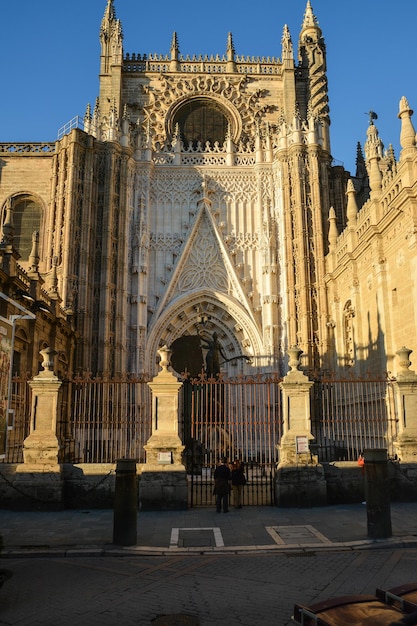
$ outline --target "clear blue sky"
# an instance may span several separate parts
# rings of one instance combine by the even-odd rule
[[[1,0],[2,52],[0,63],[1,88],[0,142],[55,141],[59,128],[76,115],[83,116],[88,102],[94,104],[98,91],[99,56],[99,29],[107,0]],[[378,115],[376,123],[385,146],[392,144],[398,158],[400,124],[397,117],[399,100],[404,94],[416,112],[414,123],[417,129],[417,46],[416,42],[417,0],[404,0],[400,2],[367,0],[312,0],[312,6],[323,32],[327,48],[332,155],[354,173],[357,142],[365,143],[368,117],[364,114],[372,108]],[[223,54],[226,48],[227,32],[232,31],[236,54],[281,57],[281,38],[284,24],[288,24],[296,50],[307,0],[267,0],[251,3],[247,0],[212,0],[204,5],[190,0],[149,2],[137,0],[115,0],[116,13],[123,26],[125,52],[168,54],[173,31],[177,31],[181,54]]]

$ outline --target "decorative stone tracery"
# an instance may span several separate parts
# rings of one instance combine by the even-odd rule
[[[170,142],[174,135],[176,114],[184,103],[194,98],[204,98],[213,100],[222,108],[229,121],[232,140],[237,144],[240,138],[246,140],[253,134],[256,120],[261,119],[263,114],[271,111],[271,105],[262,105],[263,90],[258,89],[254,90],[249,88],[251,80],[245,76],[223,76],[199,75],[177,77],[166,74],[161,74],[158,88],[143,88],[148,97],[148,103],[144,105],[144,129],[150,127],[154,147],[158,143],[163,146],[167,138]]]

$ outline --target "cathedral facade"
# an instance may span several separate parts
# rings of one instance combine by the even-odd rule
[[[385,150],[372,117],[364,149],[359,146],[355,176],[334,163],[331,152],[325,42],[309,0],[296,46],[287,27],[283,29],[280,58],[243,58],[236,51],[231,33],[227,37],[225,53],[214,57],[182,57],[176,32],[168,56],[126,53],[114,0],[108,0],[101,24],[100,91],[95,104],[87,107],[85,117],[53,144],[1,144],[0,206],[2,214],[2,291],[13,297],[6,258],[13,259],[23,292],[34,280],[44,299],[52,298],[57,311],[44,335],[71,369],[122,375],[127,373],[156,375],[158,347],[173,346],[174,369],[196,374],[204,368],[204,349],[216,335],[222,350],[221,371],[226,375],[287,372],[287,349],[297,345],[303,353],[302,367],[314,376],[339,370],[356,374],[394,372],[396,353],[402,346],[417,351],[417,150],[411,110],[405,97],[400,102],[401,153],[397,161],[391,149]]]

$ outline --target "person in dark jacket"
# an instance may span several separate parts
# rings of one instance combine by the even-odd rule
[[[246,483],[246,478],[244,472],[244,465],[239,459],[235,459],[235,460],[232,466],[231,477],[232,486],[233,494],[233,502],[235,508],[242,508],[242,491],[243,487]]]
[[[216,468],[214,474],[215,485],[213,494],[216,496],[216,509],[217,513],[221,512],[223,505],[223,512],[228,513],[229,495],[231,488],[231,472],[227,463],[227,459],[224,457],[221,462]]]

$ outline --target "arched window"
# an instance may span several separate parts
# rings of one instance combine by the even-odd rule
[[[211,146],[217,141],[221,147],[226,139],[228,125],[228,120],[224,111],[218,103],[212,100],[202,98],[188,101],[177,112],[174,119],[174,128],[179,125],[181,138],[186,148],[190,143],[195,147],[200,141],[203,147],[208,140]]]
[[[31,195],[22,195],[13,198],[13,214],[14,236],[13,245],[19,253],[23,261],[27,261],[31,252],[32,244],[32,236],[34,231],[40,231],[42,212],[40,204]]]

